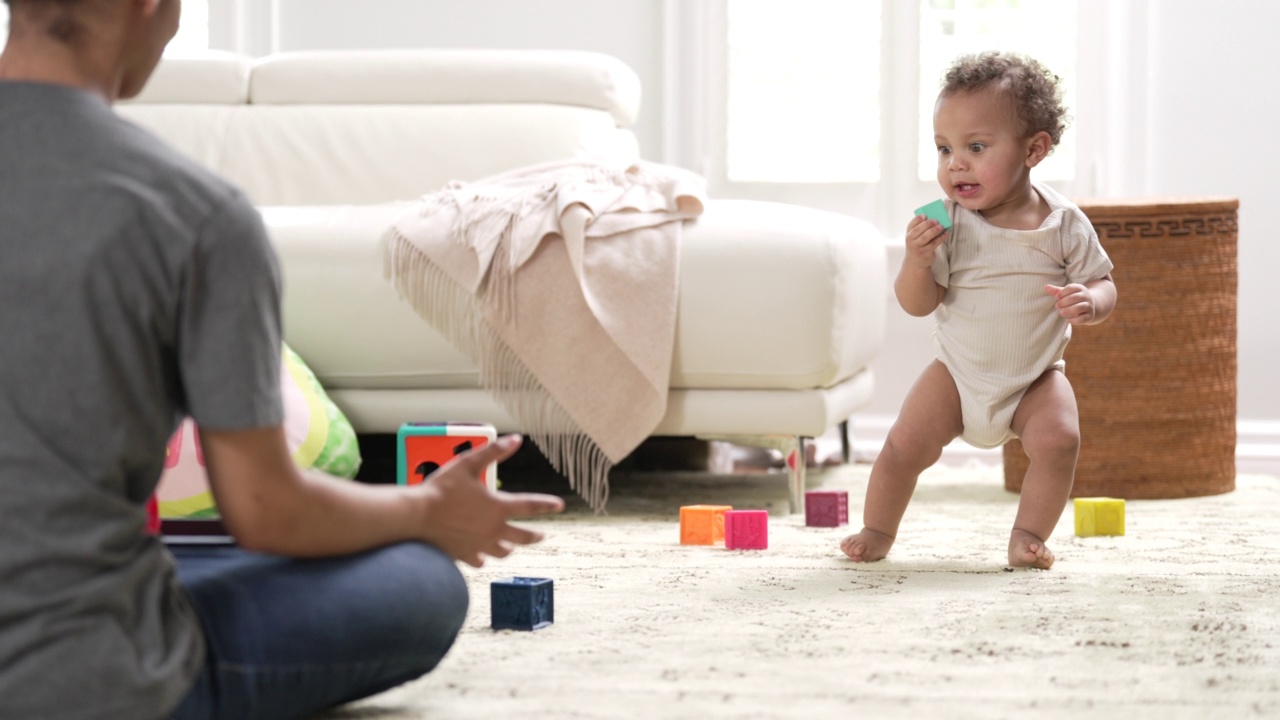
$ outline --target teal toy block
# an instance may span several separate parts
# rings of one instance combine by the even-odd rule
[[[457,455],[496,441],[496,431],[492,425],[479,423],[435,422],[413,422],[402,424],[397,434],[397,483],[403,485],[421,484],[431,474]],[[498,484],[496,463],[490,463],[480,478],[490,489],[496,489]]]
[[[924,216],[938,222],[944,230],[949,230],[953,225],[943,201],[939,199],[916,209],[913,213],[917,216]]]

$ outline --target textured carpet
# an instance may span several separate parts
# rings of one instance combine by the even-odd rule
[[[1000,467],[934,468],[924,476],[889,560],[865,566],[843,560],[836,545],[848,529],[806,528],[801,515],[786,515],[785,479],[780,475],[728,476],[682,473],[616,475],[607,516],[595,517],[579,502],[557,519],[534,523],[549,533],[545,542],[478,570],[465,569],[473,590],[469,620],[450,655],[435,672],[411,684],[327,714],[326,720],[426,718],[1112,718],[1139,719],[1280,717],[1280,536],[1275,531],[1280,505],[1280,480],[1242,475],[1234,493],[1209,498],[1128,502],[1124,537],[1075,538],[1070,506],[1050,542],[1059,560],[1052,571],[1005,570],[1006,542],[1018,498],[1003,490]],[[698,502],[770,509],[769,550],[740,551],[678,545],[678,507]],[[514,575],[553,578],[556,623],[535,633],[489,629],[489,581]],[[849,489],[851,517],[858,522],[868,466],[853,465],[811,473],[810,487]]]

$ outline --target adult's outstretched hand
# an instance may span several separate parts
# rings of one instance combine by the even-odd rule
[[[563,500],[557,496],[539,493],[512,493],[490,490],[479,478],[489,464],[502,461],[514,454],[523,442],[519,435],[505,435],[493,442],[456,456],[412,490],[422,510],[422,539],[440,548],[452,557],[473,567],[482,567],[486,556],[504,558],[517,546],[535,543],[544,538],[542,533],[511,525],[510,520],[561,512],[564,507]]]

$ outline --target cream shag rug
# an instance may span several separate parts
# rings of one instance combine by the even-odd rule
[[[473,591],[469,622],[438,670],[411,684],[327,714],[326,720],[426,718],[1013,718],[1221,718],[1280,717],[1280,538],[1280,480],[1242,475],[1235,492],[1217,497],[1127,502],[1127,536],[1076,539],[1069,505],[1050,544],[1059,557],[1055,569],[1005,571],[1006,542],[1018,498],[1003,489],[1000,467],[974,465],[963,469],[937,467],[924,474],[890,559],[865,566],[846,561],[836,546],[848,529],[805,528],[802,515],[786,515],[786,483],[783,475],[615,474],[608,516],[595,516],[577,501],[559,518],[533,523],[548,533],[547,540],[479,570],[465,569]],[[698,502],[770,509],[769,550],[741,551],[678,545],[678,507]],[[554,579],[555,624],[535,632],[490,630],[489,582],[514,575]],[[851,520],[858,524],[869,466],[853,465],[811,473],[809,486],[849,490]]]

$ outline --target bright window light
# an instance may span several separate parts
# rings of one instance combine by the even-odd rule
[[[936,179],[937,155],[932,126],[933,109],[945,70],[956,57],[966,54],[994,50],[1023,53],[1036,59],[1061,78],[1068,115],[1076,105],[1077,0],[922,0],[920,10],[920,125],[919,178],[926,181]],[[1073,180],[1075,172],[1076,133],[1070,125],[1056,149],[1034,172],[1038,180]]]
[[[726,169],[729,181],[789,183],[873,182],[880,178],[880,0],[793,0],[784,4],[775,0],[727,0],[728,41]]]
[[[177,33],[165,49],[166,55],[185,55],[196,54],[209,50],[209,0],[183,0],[179,29]]]

